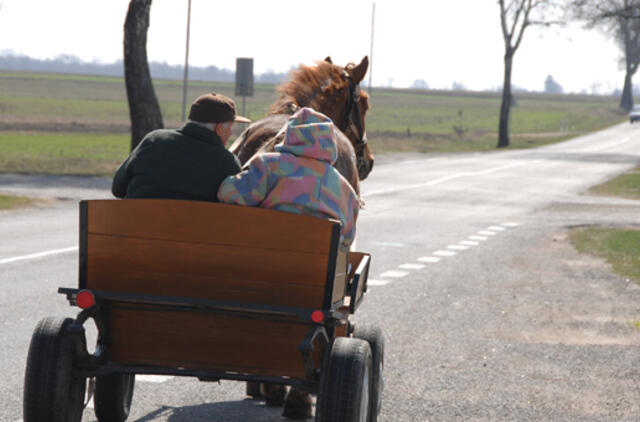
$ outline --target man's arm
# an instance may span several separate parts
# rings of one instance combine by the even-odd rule
[[[112,186],[111,190],[113,195],[118,198],[124,198],[127,192],[128,185],[132,177],[132,173],[130,169],[130,165],[133,157],[132,153],[120,166],[117,170],[115,174],[112,182]]]

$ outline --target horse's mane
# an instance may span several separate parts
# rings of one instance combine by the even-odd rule
[[[315,66],[302,65],[297,69],[292,71],[288,81],[276,88],[280,96],[270,109],[269,114],[293,114],[300,107],[308,106],[320,111],[323,109],[322,105],[332,104],[337,92],[348,85],[347,70],[356,65],[349,63],[343,68],[326,61],[318,61]]]

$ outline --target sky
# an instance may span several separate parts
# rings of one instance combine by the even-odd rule
[[[454,81],[472,90],[496,89],[502,86],[504,44],[500,26],[497,0],[318,0],[314,2],[295,0],[192,0],[189,64],[193,66],[214,66],[234,70],[237,57],[253,57],[255,73],[269,71],[284,72],[300,64],[310,65],[330,55],[336,64],[357,63],[366,55],[373,59],[370,69],[373,86],[409,87],[415,80],[422,79],[433,89],[449,89]],[[66,54],[77,56],[84,61],[110,63],[123,58],[123,27],[129,0],[0,0],[0,54],[10,52],[44,59]],[[513,85],[535,91],[542,91],[548,74],[568,92],[608,93],[622,87],[624,74],[620,67],[621,53],[615,42],[596,30],[587,30],[577,23],[562,28],[548,29],[529,27],[514,60]],[[152,0],[147,46],[148,60],[184,65],[185,55],[188,0]],[[371,47],[372,6],[375,2],[373,51]]]

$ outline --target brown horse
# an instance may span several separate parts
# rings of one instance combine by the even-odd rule
[[[367,94],[360,91],[359,84],[365,76],[369,64],[366,55],[358,65],[350,63],[344,67],[334,65],[329,57],[313,66],[301,66],[291,74],[289,81],[278,88],[279,98],[271,107],[268,116],[251,124],[236,140],[229,149],[237,155],[242,164],[248,162],[254,154],[271,151],[275,145],[283,139],[284,134],[282,130],[288,119],[298,108],[308,106],[328,116],[337,125],[338,158],[334,166],[351,184],[359,194],[359,180],[364,180],[373,168],[374,158],[367,143],[365,127],[365,115],[369,107]]]
[[[343,67],[334,65],[329,57],[313,66],[303,66],[292,72],[290,80],[278,88],[279,98],[271,107],[268,116],[251,124],[236,140],[229,149],[245,164],[256,154],[273,151],[276,144],[283,141],[285,126],[290,116],[301,107],[310,107],[330,117],[337,128],[338,157],[333,166],[347,179],[359,196],[359,181],[365,179],[373,168],[374,158],[367,143],[365,127],[365,115],[369,107],[367,94],[360,92],[359,84],[365,76],[369,59],[365,56],[358,66],[351,63]],[[286,395],[286,387],[278,384],[262,384],[250,382],[247,385],[247,394],[254,397],[264,397],[268,406],[284,406],[283,416],[293,419],[305,419],[311,416],[311,399],[308,393],[292,388]]]

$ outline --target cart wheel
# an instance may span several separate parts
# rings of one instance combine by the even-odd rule
[[[96,382],[94,400],[94,412],[99,422],[123,422],[128,418],[134,390],[135,378],[135,374],[127,374],[113,373],[115,374],[102,375],[96,377]]]
[[[23,416],[24,422],[81,422],[84,406],[84,398],[86,386],[86,378],[74,375],[74,354],[72,338],[67,329],[74,320],[70,318],[55,318],[51,317],[40,320],[32,336],[27,358],[23,396]]]
[[[375,326],[360,325],[356,325],[354,332],[353,337],[367,341],[369,343],[372,353],[372,384],[369,415],[369,422],[375,422],[380,412],[382,399],[381,399],[384,386],[383,368],[384,366],[384,338],[381,329]]]
[[[369,344],[364,340],[353,338],[340,337],[335,339],[325,364],[322,369],[316,411],[316,421],[323,422],[335,421],[348,422],[366,422],[371,420],[369,416],[371,383],[372,379],[372,356]]]

